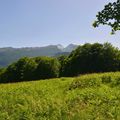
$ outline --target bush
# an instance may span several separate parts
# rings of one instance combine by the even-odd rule
[[[59,73],[60,65],[59,61],[55,58],[49,57],[36,57],[35,60],[37,64],[37,69],[36,67],[35,73],[36,79],[43,79],[52,78],[59,77]]]

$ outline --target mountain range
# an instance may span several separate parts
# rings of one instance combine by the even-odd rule
[[[28,57],[44,56],[55,56],[64,55],[68,55],[70,52],[78,47],[78,45],[72,44],[70,44],[66,47],[64,47],[60,44],[56,45],[50,45],[43,47],[32,47],[16,48],[8,47],[0,48],[0,67],[4,67],[19,59],[19,58],[27,56]]]

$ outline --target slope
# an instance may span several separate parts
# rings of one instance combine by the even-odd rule
[[[71,78],[61,78],[39,81],[25,82],[21,83],[9,84],[1,84],[0,87],[0,120],[55,120],[94,120],[92,119],[101,120],[120,120],[120,88],[119,90],[120,84],[120,72],[114,73],[95,74],[87,75],[83,75],[79,77]]]

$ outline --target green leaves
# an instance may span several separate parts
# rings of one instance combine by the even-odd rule
[[[36,67],[35,73],[36,79],[41,79],[54,78],[59,76],[60,63],[59,62],[56,58],[46,57],[36,57],[35,60],[37,64],[37,69]]]
[[[60,63],[59,62],[56,58],[47,57],[43,57],[31,58],[26,57],[19,59],[17,62],[13,63],[6,68],[3,72],[1,71],[0,77],[0,81],[1,83],[16,82],[26,81],[35,80],[51,78],[54,78],[59,76]]]
[[[100,72],[117,71],[120,69],[120,52],[117,48],[113,47],[110,43],[106,43],[102,44],[97,43],[91,44],[87,43],[81,46],[80,46],[69,55],[64,61],[62,72],[64,76],[76,76],[80,74],[93,73]]]
[[[107,25],[111,27],[112,28],[111,33],[112,34],[116,33],[114,32],[120,30],[120,0],[115,1],[117,2],[109,3],[106,5],[105,6],[103,10],[99,12],[98,13],[96,16],[97,20],[93,23],[93,27],[98,27],[101,23],[103,25]]]

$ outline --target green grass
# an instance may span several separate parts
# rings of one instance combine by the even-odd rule
[[[115,73],[94,74],[88,75],[83,75],[79,77],[71,78],[64,78],[39,81],[10,84],[1,84],[0,87],[0,120],[120,120],[120,71]]]

